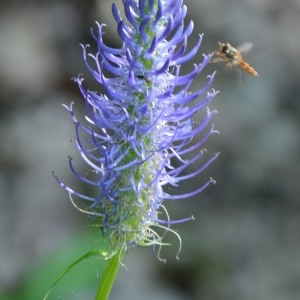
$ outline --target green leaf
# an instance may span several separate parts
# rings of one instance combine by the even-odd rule
[[[58,277],[51,286],[47,293],[43,299],[44,300],[46,300],[53,289],[57,284],[68,272],[82,261],[90,257],[95,256],[101,257],[105,258],[105,253],[100,249],[94,249],[90,251],[89,251],[82,256],[67,267]]]

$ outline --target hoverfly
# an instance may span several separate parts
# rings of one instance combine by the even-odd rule
[[[250,43],[246,43],[239,47],[235,48],[228,43],[226,43],[218,42],[219,46],[219,50],[213,51],[213,55],[217,57],[211,59],[210,63],[215,63],[221,61],[225,61],[231,66],[235,66],[237,65],[247,72],[253,76],[258,76],[258,74],[256,70],[247,62],[243,59],[242,53],[246,53],[252,49],[252,44]]]

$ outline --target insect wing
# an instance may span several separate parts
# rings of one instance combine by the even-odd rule
[[[246,54],[252,50],[253,46],[253,44],[249,42],[242,44],[241,46],[237,47],[237,50],[242,54]]]

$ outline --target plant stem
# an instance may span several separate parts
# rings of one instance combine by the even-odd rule
[[[120,252],[116,253],[113,257],[108,260],[108,263],[100,282],[98,288],[95,298],[95,300],[108,300],[109,298],[110,292],[115,281],[121,262],[124,252],[122,249]]]

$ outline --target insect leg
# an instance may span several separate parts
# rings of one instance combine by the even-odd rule
[[[219,57],[212,58],[209,62],[210,63],[215,63],[220,61],[224,61],[224,58],[219,56]]]

